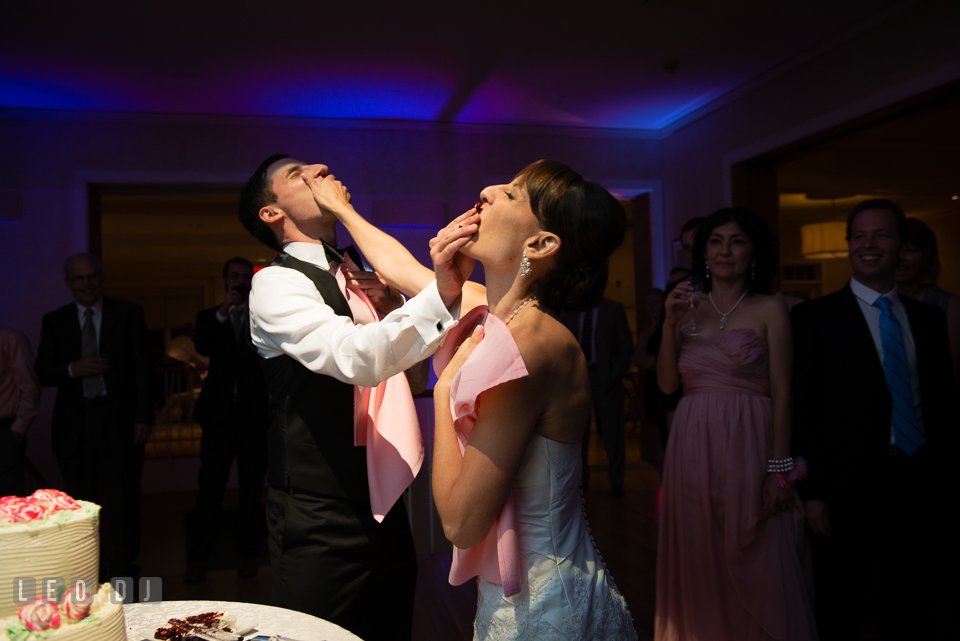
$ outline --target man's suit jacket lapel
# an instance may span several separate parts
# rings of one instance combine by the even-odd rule
[[[889,395],[889,389],[887,385],[882,363],[879,359],[870,329],[854,293],[848,284],[841,291],[836,318],[838,332],[848,341],[849,351],[839,356],[851,363],[857,364],[856,369],[867,382],[868,387],[877,390],[877,394]]]
[[[119,321],[117,309],[112,299],[103,298],[102,315],[98,344],[98,351],[101,356],[110,354],[113,347],[111,343],[111,339],[117,336],[116,329]]]
[[[72,302],[62,308],[62,326],[65,338],[65,345],[68,346],[69,353],[64,355],[65,359],[69,363],[82,357],[82,329],[79,320],[78,309],[75,303]]]

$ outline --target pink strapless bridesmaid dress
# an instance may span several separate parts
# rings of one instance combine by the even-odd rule
[[[806,640],[817,639],[809,589],[802,507],[797,497],[793,510],[770,516],[762,504],[762,488],[773,443],[772,404],[770,397],[768,348],[765,341],[750,329],[734,329],[706,338],[687,338],[682,347],[679,362],[685,394],[675,414],[666,456],[662,495],[657,574],[656,641],[715,641]]]

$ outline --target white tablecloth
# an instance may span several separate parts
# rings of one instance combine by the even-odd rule
[[[127,629],[128,641],[140,641],[145,638],[152,638],[152,632],[161,627],[167,627],[167,621],[171,618],[181,618],[203,612],[220,611],[232,614],[240,621],[248,621],[256,627],[244,636],[249,639],[258,635],[278,634],[300,641],[363,641],[358,637],[336,625],[310,615],[271,606],[234,602],[212,601],[170,601],[157,603],[142,603],[123,606]],[[141,636],[141,631],[151,631],[150,636]]]

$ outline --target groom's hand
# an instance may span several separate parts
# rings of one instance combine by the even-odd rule
[[[387,284],[376,271],[352,271],[342,267],[346,286],[362,290],[369,298],[378,312],[385,315],[402,306],[404,302],[403,298],[397,290]]]
[[[460,296],[463,285],[472,272],[476,261],[460,252],[461,248],[468,243],[479,228],[479,215],[472,209],[455,219],[443,229],[430,241],[431,255],[437,280],[438,291],[445,306],[450,309]]]

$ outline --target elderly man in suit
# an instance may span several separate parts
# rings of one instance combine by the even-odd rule
[[[956,486],[946,468],[954,450],[956,420],[949,411],[953,378],[949,357],[945,314],[935,307],[897,295],[894,273],[899,262],[904,215],[898,205],[884,198],[861,202],[848,216],[847,233],[853,278],[841,291],[796,306],[792,312],[795,340],[794,451],[809,460],[809,479],[798,485],[812,537],[818,628],[822,639],[856,639],[862,598],[880,604],[882,632],[886,639],[929,638],[936,593],[930,570],[948,561],[941,557],[948,503],[941,502],[948,484]]]
[[[76,300],[43,316],[35,369],[42,386],[58,387],[52,420],[52,447],[63,477],[65,490],[75,498],[99,502],[99,485],[103,487],[104,518],[108,521],[113,546],[107,576],[134,577],[139,570],[133,563],[139,553],[140,517],[140,473],[142,469],[142,444],[149,436],[153,421],[152,364],[143,312],[138,304],[102,297],[102,270],[100,260],[91,254],[79,254],[69,258],[64,265],[65,282]]]
[[[592,396],[598,429],[603,439],[608,459],[608,474],[612,495],[622,497],[625,467],[624,412],[624,397],[623,378],[630,366],[633,350],[633,343],[624,307],[621,303],[604,298],[597,307],[577,315],[564,315],[563,322],[580,343],[587,361]],[[586,488],[589,484],[588,452],[591,435],[590,425],[586,425],[582,445],[583,468],[582,473],[582,485]]]
[[[187,584],[199,583],[204,577],[229,474],[233,461],[237,461],[240,496],[240,517],[237,530],[238,575],[242,578],[253,577],[257,572],[255,560],[264,518],[261,512],[261,495],[267,468],[267,439],[269,395],[258,355],[252,344],[249,326],[248,300],[254,268],[248,260],[237,257],[226,262],[223,268],[224,301],[218,306],[200,311],[196,319],[196,352],[210,358],[210,367],[194,412],[194,417],[202,426],[201,467],[198,477],[199,490],[193,524],[188,533],[188,569],[184,579]]]

